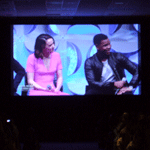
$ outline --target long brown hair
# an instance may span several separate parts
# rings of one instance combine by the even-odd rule
[[[34,50],[34,54],[36,58],[41,58],[41,54],[42,54],[44,47],[45,49],[46,41],[47,39],[52,38],[55,45],[55,41],[53,37],[47,34],[40,34],[36,39]]]

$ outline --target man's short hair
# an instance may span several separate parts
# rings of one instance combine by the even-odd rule
[[[102,40],[108,39],[107,35],[103,34],[98,34],[94,36],[93,41],[94,45],[99,45],[100,44]]]

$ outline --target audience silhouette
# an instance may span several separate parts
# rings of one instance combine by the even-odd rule
[[[8,119],[7,115],[3,113],[1,113],[0,116],[0,149],[3,150],[21,150],[21,148],[19,140],[19,132],[17,126],[16,127],[15,123],[13,119]]]
[[[114,119],[116,118],[115,114],[112,114],[106,118],[102,120],[101,125],[100,127],[105,125],[105,129],[107,129],[108,130],[98,132],[99,128],[97,127],[96,133],[97,133],[97,138],[99,145],[99,149],[104,150],[149,150],[150,148],[150,116],[149,114],[139,113],[132,113],[124,112],[121,116],[119,120]],[[4,113],[0,113],[0,150],[21,150],[21,144],[19,140],[19,131],[16,125],[14,120],[10,118]],[[24,137],[23,148],[22,150],[40,150],[41,146],[36,132],[34,128],[30,127],[29,127],[25,133]]]

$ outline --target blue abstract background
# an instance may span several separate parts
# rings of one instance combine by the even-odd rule
[[[84,69],[84,63],[86,59],[96,53],[96,48],[93,44],[93,38],[95,34],[102,33],[106,34],[109,38],[111,42],[112,47],[111,52],[120,52],[127,57],[136,64],[139,64],[141,61],[141,47],[139,39],[140,31],[140,24],[88,24],[60,25],[56,24],[42,25],[23,25],[19,24],[19,25],[15,24],[13,27],[13,57],[26,69],[26,65],[28,56],[34,52],[34,48],[35,40],[38,35],[43,33],[47,33],[54,37],[55,41],[55,50],[60,54],[62,62],[63,68],[63,91],[72,95],[85,95],[85,88],[88,84],[85,78]],[[21,95],[21,86],[25,84],[24,77],[17,90],[17,94]],[[134,95],[138,95],[141,94],[141,87],[140,85],[134,90]],[[131,80],[132,76],[129,72],[125,70],[127,78],[127,82]],[[13,74],[15,77],[15,72]]]

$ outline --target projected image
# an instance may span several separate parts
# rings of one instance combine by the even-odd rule
[[[141,51],[140,43],[139,39],[140,35],[140,24],[85,24],[63,25],[54,24],[46,25],[20,25],[15,24],[13,27],[13,58],[17,63],[13,67],[13,73],[14,85],[12,90],[14,95],[21,96],[70,96],[77,95],[114,94],[118,95],[126,94],[141,95],[141,88],[139,76],[139,67],[141,63],[140,55]],[[92,42],[97,34],[97,43]]]

